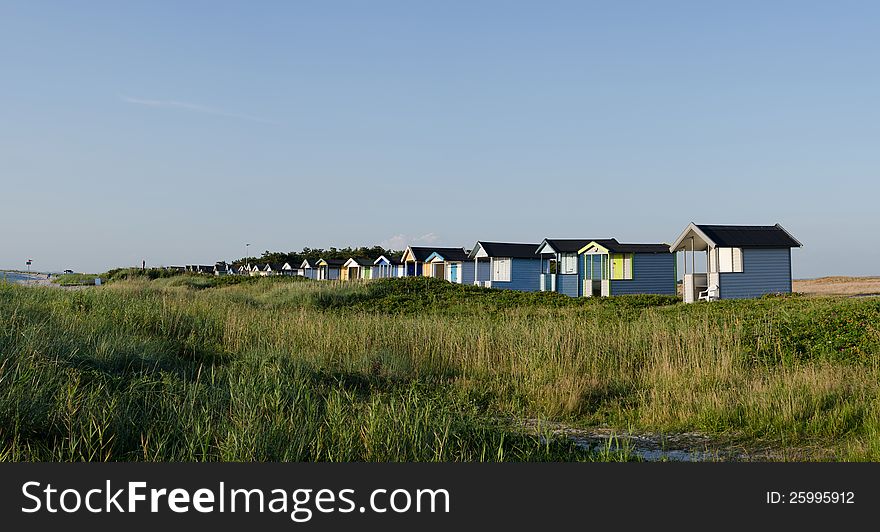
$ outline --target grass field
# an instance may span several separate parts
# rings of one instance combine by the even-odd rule
[[[454,285],[431,279],[404,279],[358,283],[323,283],[287,278],[218,278],[185,276],[152,279],[125,276],[104,287],[73,292],[0,285],[0,460],[427,460],[627,460],[627,452],[584,451],[558,435],[522,433],[522,420],[542,419],[575,427],[597,426],[672,434],[693,431],[746,448],[772,448],[774,459],[819,460],[880,460],[880,300],[868,298],[782,297],[685,305],[665,296],[571,299],[554,294],[528,294]]]

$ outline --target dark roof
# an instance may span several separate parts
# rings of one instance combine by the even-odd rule
[[[344,259],[320,259],[322,260],[330,266],[342,266],[347,261]]]
[[[352,257],[351,260],[353,260],[360,266],[372,266],[374,262],[374,259],[365,258],[361,257]]]
[[[718,247],[768,248],[783,248],[800,247],[801,243],[796,240],[779,225],[769,226],[710,225],[701,225],[695,224],[697,228],[712,240]]]
[[[447,251],[434,250],[444,261],[463,261],[468,259],[468,253],[466,253],[464,249],[457,248]]]
[[[409,248],[413,255],[416,261],[423,262],[433,253],[436,252],[445,257],[445,253],[451,253],[456,251],[463,252],[463,248],[445,247],[422,247],[410,246]]]
[[[634,244],[620,243],[613,239],[609,241],[595,241],[613,253],[670,253],[670,246],[667,244]]]
[[[273,271],[279,271],[283,269],[283,264],[275,263],[268,263],[266,266]]]
[[[401,260],[393,257],[385,256],[387,255],[382,255],[374,261],[374,265],[379,259],[385,259],[391,265],[400,265],[402,264]]]
[[[487,242],[479,241],[477,244],[491,257],[501,257],[520,258],[537,259],[536,254],[539,244],[515,243]]]
[[[538,247],[540,248],[544,243],[548,244],[558,252],[563,253],[576,253],[586,245],[595,240],[596,239],[546,239]]]

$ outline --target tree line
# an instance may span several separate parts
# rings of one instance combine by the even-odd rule
[[[300,251],[280,252],[264,251],[260,257],[246,257],[233,261],[232,266],[238,266],[245,264],[263,264],[267,263],[278,264],[290,263],[297,266],[305,260],[316,260],[321,258],[330,259],[367,258],[375,259],[382,255],[391,258],[400,259],[404,251],[396,251],[376,245],[371,247],[366,246],[341,248],[331,247],[327,249],[305,247]]]

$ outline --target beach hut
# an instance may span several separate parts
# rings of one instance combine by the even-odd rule
[[[214,276],[220,276],[227,275],[231,273],[231,267],[227,265],[227,263],[223,261],[220,261],[215,264],[213,271]]]
[[[300,266],[301,275],[309,279],[317,279],[318,275],[318,269],[317,260],[304,259]]]
[[[469,255],[474,267],[474,284],[485,287],[509,289],[523,291],[540,291],[541,258],[537,253],[538,244],[490,242],[478,241]]]
[[[301,276],[302,274],[300,269],[296,263],[287,262],[282,265],[282,275],[291,276]]]
[[[372,269],[372,278],[376,279],[381,278],[394,278],[403,276],[403,265],[400,260],[382,255],[374,261]]]
[[[677,295],[677,284],[674,254],[670,252],[668,244],[631,244],[621,243],[614,239],[593,240],[578,251],[582,284],[581,293],[585,296],[605,296],[631,294],[656,294]]]
[[[433,252],[446,253],[453,253],[457,251],[464,252],[464,248],[443,247],[408,246],[404,252],[401,260],[404,265],[404,275],[408,277],[417,276],[431,276],[431,271],[425,265],[427,259]]]
[[[544,239],[535,253],[541,257],[540,290],[556,292],[573,297],[583,296],[583,276],[580,269],[581,262],[577,259],[579,250],[595,239]]]
[[[686,303],[702,300],[733,299],[752,298],[774,293],[790,293],[792,289],[791,258],[791,248],[802,247],[801,243],[779,224],[768,226],[746,225],[711,225],[690,223],[670,247],[671,253],[683,253],[683,298]]]
[[[283,271],[283,264],[275,263],[266,263],[263,267],[261,271],[261,275],[266,276],[271,276],[282,275]]]
[[[372,276],[372,267],[375,259],[357,257],[353,257],[345,261],[340,272],[340,279],[343,280],[370,279]]]
[[[317,261],[318,270],[317,279],[322,280],[336,280],[340,278],[341,270],[346,261],[342,259],[326,259],[322,258]]]
[[[443,279],[450,282],[461,284],[467,282],[469,283],[474,280],[474,263],[469,260],[469,254],[462,249],[457,249],[453,250],[440,252],[436,251],[426,258],[425,267],[431,276]]]

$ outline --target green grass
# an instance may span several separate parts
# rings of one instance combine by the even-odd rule
[[[316,282],[286,278],[233,278],[179,275],[152,279],[136,275],[101,288],[73,292],[0,285],[0,460],[408,460],[624,460],[623,453],[588,453],[559,438],[521,435],[516,419],[531,418],[659,432],[698,431],[745,445],[811,450],[812,454],[791,453],[796,459],[880,460],[879,300],[788,297],[683,305],[671,298],[639,296],[576,300],[553,294],[529,294],[454,285],[431,279],[405,279],[365,282]]]
[[[63,274],[52,276],[52,282],[61,286],[73,286],[94,285],[96,277],[97,279],[101,275],[93,274],[73,273],[75,274]]]

